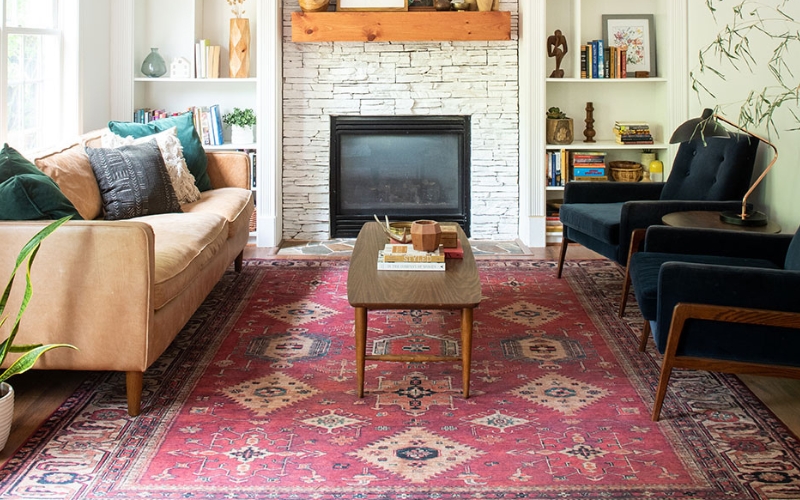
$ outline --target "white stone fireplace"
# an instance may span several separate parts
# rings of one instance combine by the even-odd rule
[[[291,12],[296,9],[296,0],[284,0],[283,78],[282,233],[285,240],[330,240],[330,116],[468,115],[471,123],[470,216],[471,238],[509,240],[518,237],[520,216],[520,111],[519,64],[517,34],[517,1],[500,1],[500,9],[512,12],[512,40],[504,42],[368,43],[355,42],[295,43],[291,40]]]

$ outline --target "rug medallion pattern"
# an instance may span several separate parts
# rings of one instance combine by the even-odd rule
[[[607,261],[570,262],[562,280],[556,280],[552,262],[528,260],[478,261],[484,299],[475,313],[471,398],[463,400],[460,363],[407,363],[367,362],[364,399],[355,397],[354,317],[346,297],[347,261],[247,261],[241,274],[229,271],[165,355],[146,373],[143,414],[136,418],[126,416],[123,374],[94,373],[0,471],[0,497],[24,499],[222,498],[235,499],[493,499],[634,498],[715,499],[800,498],[800,444],[734,376],[679,371],[672,382],[660,423],[648,419],[661,356],[651,347],[646,354],[637,352],[640,318],[633,305],[624,319],[616,318],[617,295],[622,277],[619,267]],[[369,315],[368,351],[378,354],[414,352],[457,356],[460,348],[458,312],[374,311]]]

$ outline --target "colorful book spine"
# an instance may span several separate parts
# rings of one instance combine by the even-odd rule
[[[605,61],[604,52],[605,52],[604,48],[604,44],[603,40],[596,40],[598,56],[598,78],[603,78],[604,76]]]
[[[581,45],[580,62],[580,78],[584,79],[587,78],[587,45],[583,44],[585,45]]]

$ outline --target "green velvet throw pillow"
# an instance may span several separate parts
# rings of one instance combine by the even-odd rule
[[[74,220],[81,220],[79,213],[53,180],[45,174],[36,168],[37,167],[6,143],[0,153],[0,220],[54,220],[71,214]]]
[[[207,173],[207,160],[204,148],[195,128],[191,111],[178,116],[161,119],[145,124],[130,122],[109,121],[108,126],[111,132],[122,137],[132,136],[134,139],[165,131],[172,127],[177,127],[177,135],[183,149],[183,155],[189,170],[195,178],[195,184],[200,191],[211,190],[211,183]]]

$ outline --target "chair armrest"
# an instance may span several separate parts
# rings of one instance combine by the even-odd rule
[[[658,200],[665,183],[601,182],[580,182],[574,181],[566,183],[564,191],[564,203],[616,203],[634,200]]]
[[[770,234],[728,230],[693,228],[681,228],[665,226],[652,226],[647,231],[644,247],[645,251],[654,252],[719,256],[767,259],[782,268],[784,264],[788,248],[793,238],[792,234]]]
[[[247,153],[239,151],[206,151],[208,162],[207,169],[211,184],[214,189],[225,187],[238,187],[246,189],[251,189],[251,176],[250,159]]]
[[[658,330],[667,332],[675,305],[682,302],[789,312],[800,312],[800,302],[796,298],[796,292],[800,286],[800,271],[781,270],[685,263],[681,262],[667,262],[661,266],[659,276]]]

